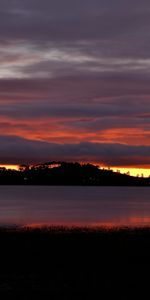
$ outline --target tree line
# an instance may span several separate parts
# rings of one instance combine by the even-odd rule
[[[92,164],[81,164],[77,162],[47,162],[47,163],[35,165],[20,165],[19,170],[8,170],[5,168],[0,168],[0,185],[70,185],[93,186],[141,186],[150,186],[150,178],[138,177],[133,177],[128,174],[121,174],[118,172],[114,172],[110,169],[106,170]]]

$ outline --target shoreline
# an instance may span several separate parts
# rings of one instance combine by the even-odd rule
[[[128,233],[133,232],[131,233],[145,232],[149,232],[150,234],[150,225],[136,226],[129,226],[125,225],[117,226],[80,226],[72,225],[74,226],[58,225],[45,225],[39,226],[41,225],[36,226],[24,225],[12,225],[14,224],[6,226],[0,225],[0,233],[3,232],[18,232],[22,233],[26,232],[30,232],[35,233],[33,232],[46,233],[68,233],[72,234],[77,233],[85,233],[89,234],[96,233],[124,233]]]

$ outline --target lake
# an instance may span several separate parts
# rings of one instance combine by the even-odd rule
[[[28,225],[32,226],[51,225],[87,226],[106,226],[110,227],[117,226],[150,226],[150,188],[140,187],[86,187],[36,186],[0,186],[0,226],[15,225]]]

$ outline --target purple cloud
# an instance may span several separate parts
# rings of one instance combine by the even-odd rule
[[[9,164],[16,163],[34,163],[57,160],[63,160],[72,161],[76,160],[83,161],[96,161],[102,164],[106,164],[112,166],[123,166],[133,164],[133,163],[137,166],[143,164],[143,165],[150,164],[150,156],[149,158],[150,146],[140,146],[115,144],[95,143],[87,143],[89,142],[74,144],[60,144],[44,142],[29,140],[12,136],[0,136],[0,164],[11,163]],[[9,153],[11,148],[11,154]]]
[[[2,161],[18,161],[29,161],[41,159],[48,159],[48,150],[51,154],[56,153],[57,158],[62,155],[65,159],[82,159],[97,160],[113,164],[118,160],[121,164],[138,163],[149,163],[148,156],[144,154],[149,145],[150,127],[149,123],[150,105],[150,48],[149,39],[150,17],[150,3],[146,0],[116,0],[112,1],[106,0],[43,0],[0,0],[0,134],[4,135],[8,134],[8,138],[2,138]],[[63,137],[56,137],[57,142],[62,144],[49,144],[49,133],[51,129],[48,122],[66,135],[69,133],[69,142],[72,131],[72,141],[68,143]],[[122,138],[112,132],[123,129]],[[81,144],[78,140],[79,130],[86,135],[82,134]],[[37,132],[34,123],[38,124],[38,119],[41,122]],[[107,151],[109,155],[104,156],[102,149]],[[102,144],[96,144],[92,141],[99,140]],[[46,140],[45,144],[36,140]],[[145,148],[138,148],[137,143]],[[86,136],[92,134],[91,140]],[[32,135],[35,140],[29,141]],[[28,140],[21,139],[24,135]],[[108,136],[113,136],[112,141]],[[113,154],[117,152],[117,158]],[[12,134],[17,136],[11,138]],[[33,158],[30,152],[34,153]],[[100,154],[98,157],[97,150]]]

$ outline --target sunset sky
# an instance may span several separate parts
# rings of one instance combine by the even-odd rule
[[[146,0],[27,0],[0,0],[0,164],[7,164],[34,163],[55,160],[65,160],[100,163],[100,165],[118,168],[145,168],[150,169],[150,1]]]

